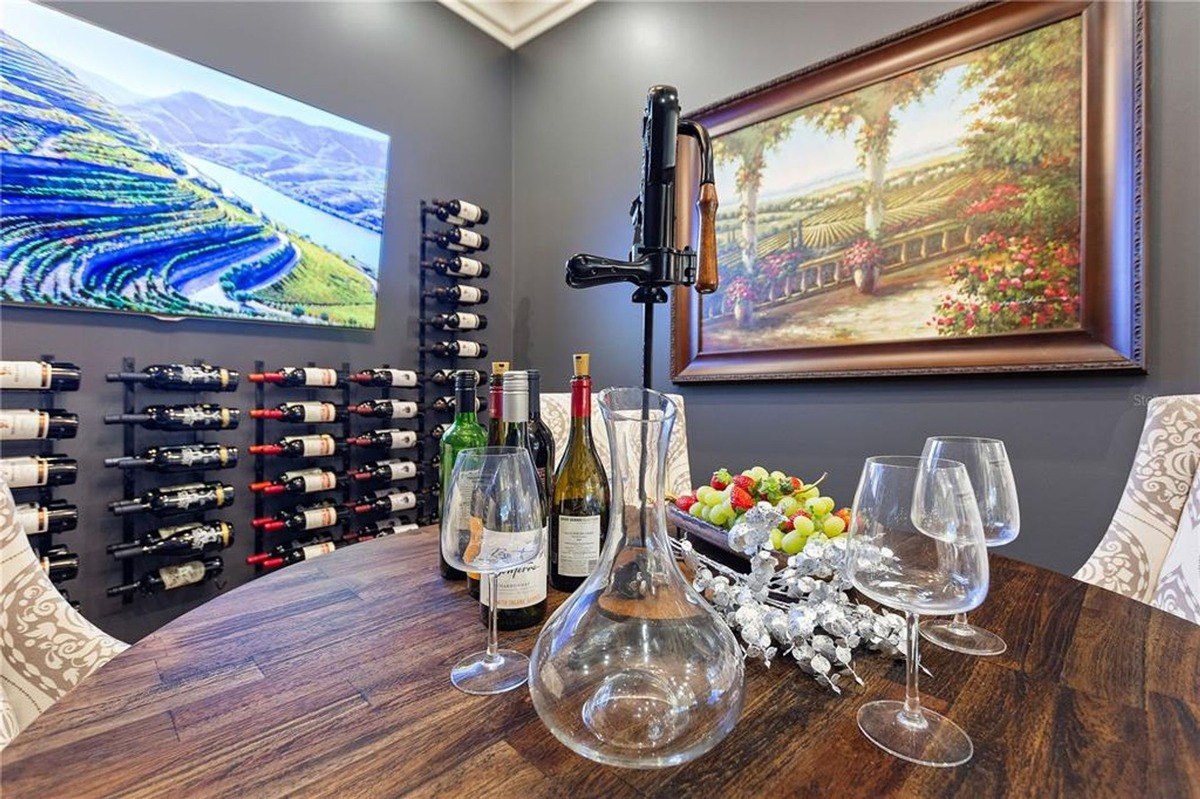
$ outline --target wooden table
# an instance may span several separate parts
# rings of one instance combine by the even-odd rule
[[[1029,565],[994,556],[991,596],[973,619],[1003,635],[1011,649],[997,658],[972,658],[923,645],[923,661],[935,676],[921,678],[925,700],[963,726],[975,740],[974,760],[953,770],[918,767],[891,757],[871,745],[856,728],[855,711],[866,699],[903,696],[903,664],[867,653],[856,658],[867,687],[839,697],[819,687],[784,660],[770,668],[748,664],[746,707],[736,730],[714,750],[688,766],[649,771],[614,769],[581,759],[554,740],[535,714],[525,688],[495,697],[467,697],[449,685],[449,667],[484,638],[476,607],[461,583],[444,582],[436,575],[436,535],[425,530],[358,545],[244,585],[169,624],[112,661],[29,727],[3,754],[4,797],[221,797],[454,795],[475,797],[770,796],[1170,796],[1200,795],[1200,628],[1132,600]],[[502,635],[502,643],[529,652],[535,631]]]

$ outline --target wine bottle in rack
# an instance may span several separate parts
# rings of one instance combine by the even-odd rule
[[[430,352],[440,357],[483,358],[487,356],[488,348],[486,344],[470,340],[459,339],[443,342],[435,342],[424,348],[426,352]]]
[[[196,365],[174,364],[155,364],[144,367],[141,371],[109,373],[105,376],[108,382],[138,383],[157,390],[172,390],[225,392],[237,390],[241,377],[237,371],[204,363]]]
[[[218,481],[200,483],[191,483],[161,487],[147,491],[138,498],[117,500],[109,503],[109,510],[116,515],[125,515],[135,513],[147,512],[158,515],[209,510],[231,506],[234,501],[234,487]]]
[[[486,289],[464,284],[457,284],[452,286],[437,287],[425,292],[426,297],[435,299],[442,303],[450,305],[465,306],[483,304],[489,300],[489,294]]]
[[[54,545],[45,550],[41,555],[40,564],[43,570],[54,584],[74,579],[78,575],[79,565],[79,556],[64,545]]]
[[[353,515],[351,508],[331,503],[322,503],[312,506],[300,507],[281,513],[274,517],[269,517],[252,520],[252,524],[268,532],[294,532],[327,528],[350,521]]]
[[[385,419],[406,419],[415,418],[419,412],[419,408],[416,402],[406,400],[386,399],[361,401],[352,407],[352,412],[362,417]]]
[[[606,474],[596,451],[591,431],[591,383],[588,354],[582,353],[574,355],[574,375],[571,380],[570,427],[565,451],[555,473],[550,520],[550,585],[560,591],[570,592],[578,588],[596,567],[607,534],[610,496]]]
[[[0,441],[12,440],[61,439],[74,438],[78,433],[79,420],[77,415],[60,409],[39,410],[35,409],[2,409],[0,413]]]
[[[237,428],[240,420],[240,410],[210,403],[180,405],[148,405],[139,413],[106,414],[104,418],[105,424],[137,424],[147,429],[169,431],[202,430],[224,430]]]
[[[481,330],[487,328],[487,316],[466,312],[438,313],[427,320],[422,320],[423,324],[439,328],[445,331],[472,330]]]
[[[24,456],[0,459],[0,478],[12,489],[32,487],[69,485],[76,482],[78,471],[78,464],[76,460],[62,455],[47,455],[43,456]]]
[[[345,409],[330,402],[320,401],[297,401],[295,402],[284,402],[273,408],[255,408],[250,411],[250,417],[256,419],[267,419],[295,423],[317,424],[338,422],[344,419]]]
[[[219,555],[206,558],[193,560],[182,563],[169,565],[146,573],[138,580],[132,583],[107,588],[107,595],[111,597],[134,593],[151,594],[175,589],[189,585],[199,584],[213,579],[222,573],[224,564],[222,559]]]
[[[347,441],[356,447],[383,451],[409,449],[416,447],[418,440],[417,431],[404,429],[390,428],[363,432]]]
[[[440,220],[451,224],[469,226],[488,223],[490,217],[489,212],[477,204],[460,199],[442,200],[435,198],[432,201],[436,217]]]
[[[28,536],[45,533],[60,533],[75,529],[78,524],[78,510],[76,506],[60,499],[54,499],[47,505],[40,505],[34,502],[17,505],[15,512],[16,521]]]
[[[490,274],[490,264],[464,255],[450,258],[437,257],[429,261],[423,261],[420,266],[432,270],[445,277],[460,279],[487,278]]]
[[[71,391],[79,390],[81,381],[81,369],[73,363],[53,361],[0,361],[0,390]]]
[[[428,434],[428,438],[434,441],[439,441],[449,427],[449,424],[439,424],[431,429]]]
[[[350,377],[351,381],[364,386],[384,388],[415,388],[418,384],[418,376],[416,371],[380,367],[361,370]]]
[[[472,400],[466,401],[468,406],[464,407],[454,395],[449,395],[434,399],[429,405],[432,410],[441,412],[452,411],[456,413],[462,413],[467,412],[467,408],[473,408],[472,413],[477,413],[486,407],[486,401],[478,396],[474,396]]]
[[[271,557],[261,562],[262,567],[268,571],[323,556],[355,542],[344,538],[340,538],[291,549],[284,555],[280,557]]]
[[[443,231],[427,233],[422,236],[424,240],[434,243],[443,250],[459,253],[470,253],[486,251],[490,247],[490,242],[487,236],[474,230],[457,227],[453,227]]]
[[[454,402],[457,407],[454,421],[440,438],[439,448],[441,496],[449,496],[450,480],[458,453],[465,449],[488,446],[488,432],[479,424],[476,414],[478,403],[476,388],[478,384],[478,374],[476,370],[461,370],[456,377]],[[444,579],[464,580],[467,574],[447,563],[439,548],[439,572]],[[470,537],[469,528],[461,527],[458,531],[459,538],[466,540]],[[461,496],[469,499],[470,491],[462,491]],[[459,513],[458,518],[465,519],[469,514]]]
[[[476,385],[483,385],[487,383],[488,378],[488,374],[482,370],[464,370],[447,368],[445,369],[440,369],[431,374],[430,381],[439,385],[456,385],[456,376],[459,372],[466,371],[473,372],[476,376]]]
[[[117,559],[124,559],[145,555],[187,555],[200,554],[227,549],[234,541],[233,527],[225,521],[195,521],[183,524],[163,527],[150,531],[133,542],[111,544],[106,548],[108,553]]]
[[[257,565],[273,557],[283,557],[293,549],[334,540],[329,533],[322,533],[296,539],[279,544],[265,552],[253,553],[246,558],[246,564],[251,565]]]
[[[354,508],[355,513],[362,515],[385,516],[402,511],[414,509],[417,503],[416,492],[403,490],[396,488],[390,488],[375,491],[359,499]]]
[[[344,384],[336,369],[316,367],[285,367],[271,372],[251,373],[249,377],[250,381],[256,383],[269,383],[284,387],[335,388]]]
[[[384,483],[410,479],[417,476],[417,466],[414,461],[405,459],[390,459],[388,460],[366,463],[360,466],[352,475],[355,480],[361,482]]]
[[[361,525],[357,531],[358,538],[364,540],[417,530],[421,528],[404,515],[393,519],[386,519]]]
[[[327,457],[344,451],[346,445],[327,434],[312,434],[306,435],[283,436],[276,443],[250,446],[250,453],[254,455],[294,458],[314,458]]]
[[[150,447],[137,456],[105,458],[104,466],[126,469],[141,469],[165,473],[234,468],[238,462],[238,448],[214,443],[196,443],[192,444]]]
[[[324,469],[316,467],[289,471],[280,474],[274,481],[255,482],[250,485],[250,490],[268,495],[285,494],[308,494],[329,491],[348,484],[351,476]]]

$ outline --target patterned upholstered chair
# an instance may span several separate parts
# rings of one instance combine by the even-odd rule
[[[691,480],[686,427],[686,417],[683,397],[677,394],[668,394],[678,407],[678,412],[669,443],[666,482],[667,493],[674,495],[682,494],[691,490]],[[549,393],[541,396],[541,409],[542,415],[554,438],[556,459],[560,459],[566,445],[570,419],[570,395],[566,393]],[[594,441],[598,454],[607,471],[609,467],[609,444],[607,434],[595,395],[593,395],[591,422]]]
[[[46,575],[24,532],[15,518],[15,504],[7,484],[0,480],[0,645],[0,749],[51,705],[91,673],[127,647],[91,624],[65,601]]]
[[[1090,558],[1075,575],[1080,580],[1129,596],[1200,624],[1200,395],[1155,397],[1149,404],[1145,424],[1125,490],[1108,531]]]

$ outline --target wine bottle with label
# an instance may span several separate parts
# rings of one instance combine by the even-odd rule
[[[465,400],[466,405],[461,405],[455,395],[449,395],[434,399],[429,405],[432,410],[440,412],[452,411],[456,413],[464,412],[468,408],[473,408],[473,413],[477,413],[486,407],[486,401],[476,395],[470,400]]]
[[[499,574],[495,582],[497,593],[497,625],[499,629],[510,630],[526,628],[541,623],[545,617],[547,601],[547,556],[544,551],[535,561]],[[505,437],[503,445],[527,449],[534,456],[530,433],[529,381],[527,372],[509,371],[503,375],[502,411]],[[480,596],[482,617],[487,623],[490,600],[485,581]],[[544,516],[548,520],[548,498],[543,480],[539,480],[538,493]],[[543,526],[543,550],[546,548],[547,528]]]
[[[258,565],[273,557],[284,557],[293,549],[334,540],[332,535],[327,532],[303,537],[279,544],[266,552],[254,553],[246,557],[247,565]]]
[[[550,528],[550,585],[560,591],[571,592],[578,588],[596,567],[607,534],[610,504],[610,494],[606,474],[595,448],[591,430],[591,383],[588,354],[575,354],[574,359],[574,376],[571,381],[570,428],[565,451],[555,473]]]
[[[250,486],[251,491],[266,495],[289,494],[308,494],[329,491],[350,483],[350,476],[325,469],[316,467],[306,469],[292,470],[282,473],[273,481],[254,482]]]
[[[359,371],[350,377],[351,381],[364,386],[386,388],[390,387],[403,388],[412,388],[418,386],[418,376],[416,371],[387,368],[373,368]]]
[[[335,369],[316,367],[285,367],[272,372],[254,373],[249,374],[250,381],[256,383],[270,383],[283,387],[334,388],[342,386],[344,381]]]
[[[453,227],[444,231],[422,234],[424,240],[434,243],[443,250],[459,253],[470,253],[486,251],[490,247],[490,242],[487,236],[476,231],[464,228]]]
[[[477,377],[477,385],[483,385],[487,383],[488,379],[488,374],[482,370],[464,370],[449,368],[436,370],[430,377],[429,380],[434,383],[440,385],[448,385],[452,386],[456,385],[456,376],[459,371],[473,371]]]
[[[175,485],[153,489],[134,499],[113,501],[109,503],[109,510],[116,515],[125,515],[134,513],[147,512],[157,515],[164,515],[187,512],[196,512],[231,506],[234,501],[234,487],[220,482],[206,482]]]
[[[272,557],[262,561],[262,567],[268,571],[312,559],[324,555],[329,554],[354,542],[343,538],[334,540],[325,541],[315,544],[307,545],[292,549],[282,556],[278,557]]]
[[[548,507],[549,500],[553,495],[553,487],[554,471],[556,463],[554,442],[552,434],[542,418],[540,410],[540,374],[538,370],[532,369],[526,371],[529,388],[529,434],[531,455],[539,477],[542,481]],[[545,523],[549,524],[549,516],[547,512]]]
[[[237,371],[206,364],[193,365],[177,364],[153,364],[137,372],[126,372],[108,373],[105,379],[109,382],[139,383],[156,390],[173,390],[222,392],[235,391],[239,385],[240,377]]]
[[[268,532],[294,532],[327,528],[350,521],[353,514],[351,508],[330,503],[323,503],[318,505],[294,509],[274,517],[254,519],[251,524]]]
[[[437,218],[442,221],[457,225],[470,226],[487,223],[490,216],[487,210],[476,204],[460,199],[444,200],[436,199],[432,200]]]
[[[361,482],[384,483],[410,479],[415,477],[417,473],[417,466],[412,460],[402,459],[391,459],[363,464],[353,474],[354,479]]]
[[[147,429],[169,431],[198,430],[221,430],[237,428],[240,420],[240,411],[235,408],[229,408],[213,403],[182,405],[148,405],[139,413],[126,413],[105,415],[104,420],[105,424],[137,424]]]
[[[394,488],[388,488],[375,491],[366,496],[362,497],[354,507],[355,512],[362,515],[375,516],[385,516],[402,511],[415,509],[417,502],[416,492]]]
[[[490,274],[490,264],[477,259],[464,256],[457,256],[448,259],[439,257],[432,260],[421,262],[421,266],[432,270],[445,277],[459,279],[487,278]]]
[[[487,446],[503,446],[505,438],[505,431],[502,417],[503,397],[503,376],[510,368],[510,362],[504,361],[494,361],[491,365],[491,374],[489,378],[489,392],[488,397],[489,419],[487,430]],[[467,572],[467,583],[469,595],[476,599],[480,598],[481,585],[480,574],[473,572]],[[442,496],[448,496],[444,491]]]
[[[74,364],[66,362],[28,361],[0,361],[0,390],[71,391],[79,390],[81,381],[81,369]]]
[[[10,440],[69,439],[77,435],[79,424],[78,415],[59,409],[38,410],[34,409],[0,409],[0,441]]]
[[[193,560],[182,563],[165,566],[145,574],[138,580],[133,583],[109,587],[106,594],[111,597],[134,593],[151,594],[197,584],[214,579],[223,572],[223,562],[221,557],[214,556],[206,558]]]
[[[300,401],[298,402],[284,402],[274,408],[255,408],[250,411],[251,418],[258,419],[268,419],[293,423],[317,424],[338,422],[344,419],[345,409],[329,402],[319,401]]]
[[[150,531],[134,542],[110,544],[107,548],[107,553],[118,559],[125,559],[143,555],[197,555],[227,549],[234,541],[233,527],[225,521],[195,521],[178,525],[166,526]]]
[[[415,402],[406,400],[386,399],[362,401],[351,408],[352,412],[362,417],[385,419],[408,419],[415,418],[419,412],[419,407]]]
[[[33,535],[47,533],[60,533],[75,529],[78,524],[78,510],[76,506],[60,499],[54,499],[47,505],[40,505],[36,503],[25,503],[16,506],[15,517],[17,522],[27,535]]]
[[[435,299],[439,302],[449,305],[464,306],[483,304],[487,302],[489,298],[488,290],[477,287],[463,284],[457,284],[452,286],[434,288],[425,292],[426,297]]]
[[[209,443],[150,447],[138,456],[105,458],[104,466],[126,469],[142,468],[152,471],[165,473],[223,469],[234,468],[238,462],[238,449],[221,444]]]
[[[445,331],[470,330],[481,330],[487,328],[487,316],[466,312],[454,312],[452,313],[439,313],[426,320],[422,320],[423,324],[439,328]]]
[[[40,566],[54,584],[74,579],[78,575],[79,565],[79,556],[64,545],[54,545],[45,550],[40,559]]]
[[[32,487],[69,485],[76,482],[78,471],[78,464],[76,460],[62,455],[49,455],[45,456],[25,456],[0,459],[0,478],[12,489]]]
[[[328,434],[313,434],[307,435],[283,436],[276,443],[250,446],[250,454],[257,455],[291,458],[318,458],[331,456],[343,452],[347,444],[338,441]]]
[[[488,346],[480,342],[459,339],[443,342],[436,342],[424,348],[425,351],[441,357],[482,358],[487,357]]]
[[[348,441],[351,445],[365,449],[382,450],[398,450],[414,448],[418,442],[418,436],[417,431],[393,428],[363,432]]]
[[[421,526],[402,516],[394,519],[389,519],[363,525],[357,531],[357,540],[366,540],[419,530]]]
[[[441,437],[439,444],[441,496],[450,497],[449,484],[457,454],[465,449],[483,447],[488,445],[487,431],[479,424],[476,414],[478,399],[475,393],[478,381],[477,370],[461,370],[456,377],[454,402],[456,406],[454,421]],[[439,572],[444,579],[464,580],[466,574],[447,563],[439,548]],[[460,538],[469,538],[469,529],[463,528],[458,531]],[[470,491],[463,491],[460,496],[469,497]],[[459,518],[466,519],[469,514],[460,514]]]

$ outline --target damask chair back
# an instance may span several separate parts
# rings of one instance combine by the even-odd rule
[[[0,749],[43,712],[87,676],[128,646],[91,624],[64,599],[48,578],[15,516],[15,503],[7,484],[0,480],[0,646]]]
[[[683,396],[676,394],[666,395],[676,403],[678,410],[668,447],[668,459],[666,472],[666,489],[669,494],[678,495],[691,491],[691,481],[686,424],[686,416]],[[542,416],[554,438],[556,459],[561,459],[566,445],[570,424],[570,395],[566,393],[550,393],[541,395],[541,408]],[[592,435],[598,455],[607,472],[609,468],[610,449],[607,433],[595,394],[593,396],[591,417]]]
[[[1149,402],[1144,428],[1125,489],[1108,531],[1088,561],[1075,573],[1076,578],[1139,600],[1200,623],[1200,509],[1200,394],[1158,397]]]

